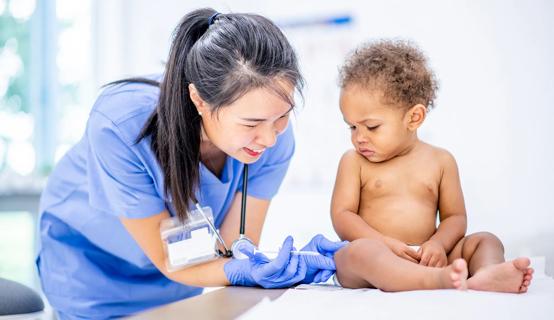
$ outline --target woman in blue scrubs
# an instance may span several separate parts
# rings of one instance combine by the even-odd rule
[[[271,288],[327,279],[334,271],[333,253],[343,245],[316,235],[304,249],[322,252],[319,257],[293,255],[292,237],[286,239],[276,259],[271,261],[254,256],[243,260],[223,258],[175,272],[166,270],[163,246],[160,236],[160,221],[173,216],[184,218],[196,202],[212,208],[215,222],[227,244],[238,238],[243,167],[249,163],[247,218],[247,236],[257,245],[271,198],[277,193],[294,151],[293,129],[288,125],[290,113],[294,107],[294,92],[301,89],[303,81],[298,69],[295,53],[284,36],[274,24],[262,16],[247,14],[219,14],[211,9],[200,9],[187,14],[176,29],[164,75],[118,81],[105,88],[91,110],[84,136],[61,160],[50,177],[41,199],[40,233],[42,245],[37,262],[44,292],[60,318],[109,318],[127,315],[149,308],[200,294],[202,287],[232,285],[259,286]]]

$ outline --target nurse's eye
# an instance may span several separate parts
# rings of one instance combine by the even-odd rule
[[[354,126],[350,126],[349,124],[348,128],[350,128],[348,129],[352,131],[356,129],[356,127]]]
[[[377,129],[380,125],[376,125],[378,126],[366,126],[366,127],[369,131],[373,131]]]
[[[257,127],[258,123],[256,124],[242,124],[242,126],[249,128],[253,128]]]

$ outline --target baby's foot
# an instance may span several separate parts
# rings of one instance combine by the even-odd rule
[[[466,261],[462,259],[456,259],[452,264],[442,269],[441,274],[441,288],[452,288],[460,290],[467,290],[467,284],[468,270]]]
[[[527,292],[528,288],[530,285],[532,279],[532,275],[534,271],[534,269],[532,268],[527,268],[524,274],[522,286],[521,286],[519,291],[520,293],[524,293]]]
[[[522,293],[526,292],[531,282],[532,278],[533,269],[529,267],[530,263],[529,259],[525,257],[521,257],[514,260],[484,267],[477,271],[468,281],[468,285],[469,289],[485,291],[491,291],[513,293]]]

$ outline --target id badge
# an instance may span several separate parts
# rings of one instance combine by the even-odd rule
[[[220,256],[217,250],[217,236],[211,229],[205,218],[196,209],[188,212],[187,218],[183,223],[176,217],[163,220],[161,224],[160,230],[166,256],[166,268],[171,272],[183,269],[188,267],[217,259]],[[202,209],[207,218],[213,223],[213,215],[210,207],[203,207]]]

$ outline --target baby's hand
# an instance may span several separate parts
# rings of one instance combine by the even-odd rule
[[[438,241],[434,240],[429,240],[423,243],[418,251],[421,257],[419,264],[424,266],[437,267],[444,267],[448,264],[447,260],[448,261],[444,247]]]
[[[402,258],[415,263],[419,263],[420,257],[419,253],[401,241],[393,238],[387,237],[385,240],[385,244],[390,248],[393,253]]]

